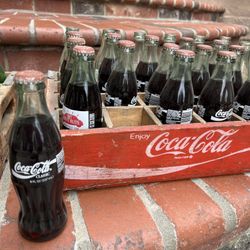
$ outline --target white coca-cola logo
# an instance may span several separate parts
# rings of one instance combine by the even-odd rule
[[[34,164],[35,165],[28,166],[30,165],[22,165],[21,162],[16,162],[13,169],[12,168],[12,173],[16,178],[23,179],[30,179],[37,176],[46,174],[47,173],[52,171],[52,168],[49,166],[55,163],[56,163],[56,159],[52,159],[54,160],[47,160],[43,162],[39,162]]]
[[[146,149],[146,155],[151,158],[169,154],[176,155],[188,155],[186,154],[193,155],[199,153],[219,153],[227,151],[232,145],[232,141],[229,137],[237,133],[240,130],[235,130],[233,129],[226,131],[219,129],[214,130],[210,130],[205,132],[198,136],[194,136],[178,137],[171,138],[170,132],[166,132],[159,135],[150,142]]]
[[[233,109],[227,110],[229,111],[223,111],[221,108],[220,110],[216,112],[214,116],[211,116],[211,120],[214,121],[223,121],[227,119],[232,115],[233,111]]]

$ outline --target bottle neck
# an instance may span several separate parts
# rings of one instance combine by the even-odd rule
[[[157,46],[149,45],[145,45],[144,49],[144,53],[143,56],[142,61],[146,63],[156,63],[158,62],[157,49],[158,47]]]
[[[233,65],[232,63],[228,63],[219,61],[220,62],[217,62],[216,66],[213,73],[211,77],[211,79],[218,80],[225,80],[226,82],[228,81],[232,81],[232,75]]]
[[[70,81],[73,84],[77,84],[77,85],[81,84],[85,84],[87,82],[96,84],[94,73],[94,61],[92,60],[85,61],[81,56],[77,56],[76,59],[75,63],[73,66],[72,73]]]
[[[33,116],[39,114],[43,114],[49,116],[50,116],[50,114],[47,105],[44,92],[45,87],[44,83],[38,83],[40,84],[32,85],[22,85],[18,84],[17,87],[17,110],[16,115],[17,117],[26,116]]]
[[[209,72],[209,55],[204,51],[200,51],[196,57],[194,62],[192,66],[192,70],[198,72],[203,71],[201,72],[207,71],[205,72]]]
[[[108,43],[108,41],[105,46],[105,50],[103,50],[105,54],[105,56],[103,57],[111,59],[116,59],[117,55],[117,53],[116,44],[112,43]]]
[[[134,60],[134,52],[130,52],[119,50],[120,55],[118,63],[115,66],[114,70],[117,71],[121,72],[128,71],[134,71],[134,64],[132,63]]]
[[[241,68],[243,55],[237,55],[236,61],[233,67],[233,70],[236,71],[241,71]]]
[[[183,61],[183,59],[177,59],[174,65],[176,65],[175,66],[172,73],[171,74],[170,79],[178,81],[184,80],[186,82],[191,82],[191,64],[192,63]]]
[[[174,62],[174,56],[171,52],[166,50],[162,50],[162,53],[160,59],[159,64],[156,70],[157,71],[161,73],[161,72],[163,73],[170,72],[168,71],[172,70],[173,60]]]
[[[72,69],[72,65],[73,65],[75,59],[73,55],[73,47],[69,47],[71,48],[68,48],[67,57],[67,62],[65,68],[66,69],[70,70]]]

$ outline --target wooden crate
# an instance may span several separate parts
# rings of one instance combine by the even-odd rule
[[[103,107],[104,121],[104,128],[78,131],[61,130],[62,139],[65,152],[66,173],[65,184],[65,189],[81,189],[116,186],[131,184],[210,176],[234,174],[250,171],[250,124],[235,114],[231,122],[207,123],[194,112],[192,124],[184,125],[162,125],[160,121],[155,115],[156,106],[146,106],[143,101],[144,93],[138,94],[139,104],[134,107]],[[48,90],[48,104],[58,100],[58,91],[51,94]],[[50,79],[47,87],[57,89],[58,81],[54,79]],[[59,109],[50,106],[51,113],[58,120]]]
[[[2,173],[5,165],[5,163],[8,157],[8,143],[12,125],[14,120],[16,105],[16,101],[14,87],[12,84],[14,75],[16,73],[10,73],[3,84],[0,85],[0,177]]]

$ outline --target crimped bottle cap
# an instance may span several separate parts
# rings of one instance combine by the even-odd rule
[[[112,43],[117,43],[121,38],[121,34],[117,33],[108,33],[107,36],[107,40]]]
[[[182,42],[190,42],[190,43],[194,42],[194,39],[190,37],[181,37],[180,40]]]
[[[86,46],[80,46],[78,45],[74,47],[73,50],[74,54],[77,55],[89,56],[93,56],[95,55],[95,51],[92,47]]]
[[[69,37],[67,40],[67,44],[72,46],[79,45],[85,45],[86,43],[85,39],[84,38],[76,37]]]
[[[212,46],[203,44],[198,44],[196,48],[197,48],[198,51],[201,51],[212,52],[213,50]]]
[[[234,63],[236,60],[237,56],[235,52],[229,51],[219,51],[217,55],[217,61],[222,60],[228,63]]]
[[[146,44],[149,44],[157,46],[159,43],[159,37],[154,35],[147,35],[146,34],[145,39]]]
[[[230,45],[229,49],[232,51],[242,54],[244,53],[245,49],[245,47],[240,45]]]
[[[180,47],[180,46],[174,43],[164,43],[163,46],[164,49],[173,51],[177,51]]]
[[[135,43],[133,41],[127,40],[120,40],[118,43],[120,47],[129,48],[135,48]]]
[[[177,57],[178,57],[182,58],[180,57],[187,58],[195,58],[195,54],[194,52],[190,50],[186,50],[180,49],[181,50],[177,50],[176,53]]]
[[[78,31],[68,31],[68,33],[67,33],[69,37],[82,37],[82,34]]]
[[[25,71],[20,71],[16,73],[14,78],[14,82],[20,84],[35,84],[40,83],[44,81],[44,74],[42,72],[34,70],[23,70]]]

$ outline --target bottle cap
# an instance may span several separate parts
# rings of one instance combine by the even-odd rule
[[[164,43],[163,45],[163,49],[174,51],[177,51],[180,47],[180,46],[174,43]]]
[[[133,41],[127,40],[120,40],[118,43],[120,47],[133,48],[135,48],[135,43]]]
[[[194,39],[190,37],[181,37],[180,40],[180,42],[190,42],[190,43],[194,42]]]
[[[244,54],[245,48],[244,46],[238,45],[230,45],[229,49],[232,51],[236,52],[238,54]]]
[[[145,37],[147,33],[145,32],[147,31],[140,30],[142,31],[138,31],[134,32],[134,40],[137,41],[145,41]]]
[[[231,37],[225,36],[221,36],[220,39],[221,40],[227,41],[229,44],[231,41]]]
[[[82,34],[78,31],[68,31],[68,33],[67,33],[69,37],[82,37]]]
[[[66,32],[65,30],[66,38],[70,37],[69,36],[68,32],[73,31],[79,31],[79,28],[75,27],[66,27]]]
[[[212,52],[213,50],[212,46],[203,44],[198,44],[196,48],[199,52],[200,51]]]
[[[225,42],[227,41],[223,40],[216,39],[213,41],[214,45],[224,45],[227,43]]]
[[[79,45],[85,45],[86,43],[84,38],[76,37],[69,37],[67,40],[67,44],[72,46]]]
[[[23,70],[25,71],[20,71],[16,73],[14,78],[14,82],[20,84],[36,84],[44,81],[44,74],[42,72],[34,70]]]
[[[176,41],[176,35],[174,34],[165,34],[163,39],[164,43],[175,43]]]
[[[102,36],[107,36],[108,33],[120,33],[120,30],[116,29],[108,28],[107,29],[103,29],[102,34]]]
[[[197,44],[201,44],[205,43],[206,37],[201,35],[196,35],[194,39],[194,43]]]
[[[145,40],[147,44],[151,44],[157,46],[159,42],[159,37],[154,35],[146,35],[145,38]]]
[[[236,60],[237,56],[235,52],[229,51],[219,51],[217,55],[217,60],[221,60],[222,58],[222,60],[227,62],[228,63],[234,63]]]
[[[93,56],[95,55],[95,51],[92,47],[86,46],[82,46],[76,45],[73,49],[74,54],[77,55],[89,56]]]
[[[189,50],[185,50],[181,49],[182,50],[177,50],[176,53],[176,57],[186,62],[190,62],[191,63],[193,62],[195,57],[195,53],[193,51]]]
[[[121,34],[117,33],[108,33],[107,36],[107,40],[112,43],[117,43],[121,38]]]

